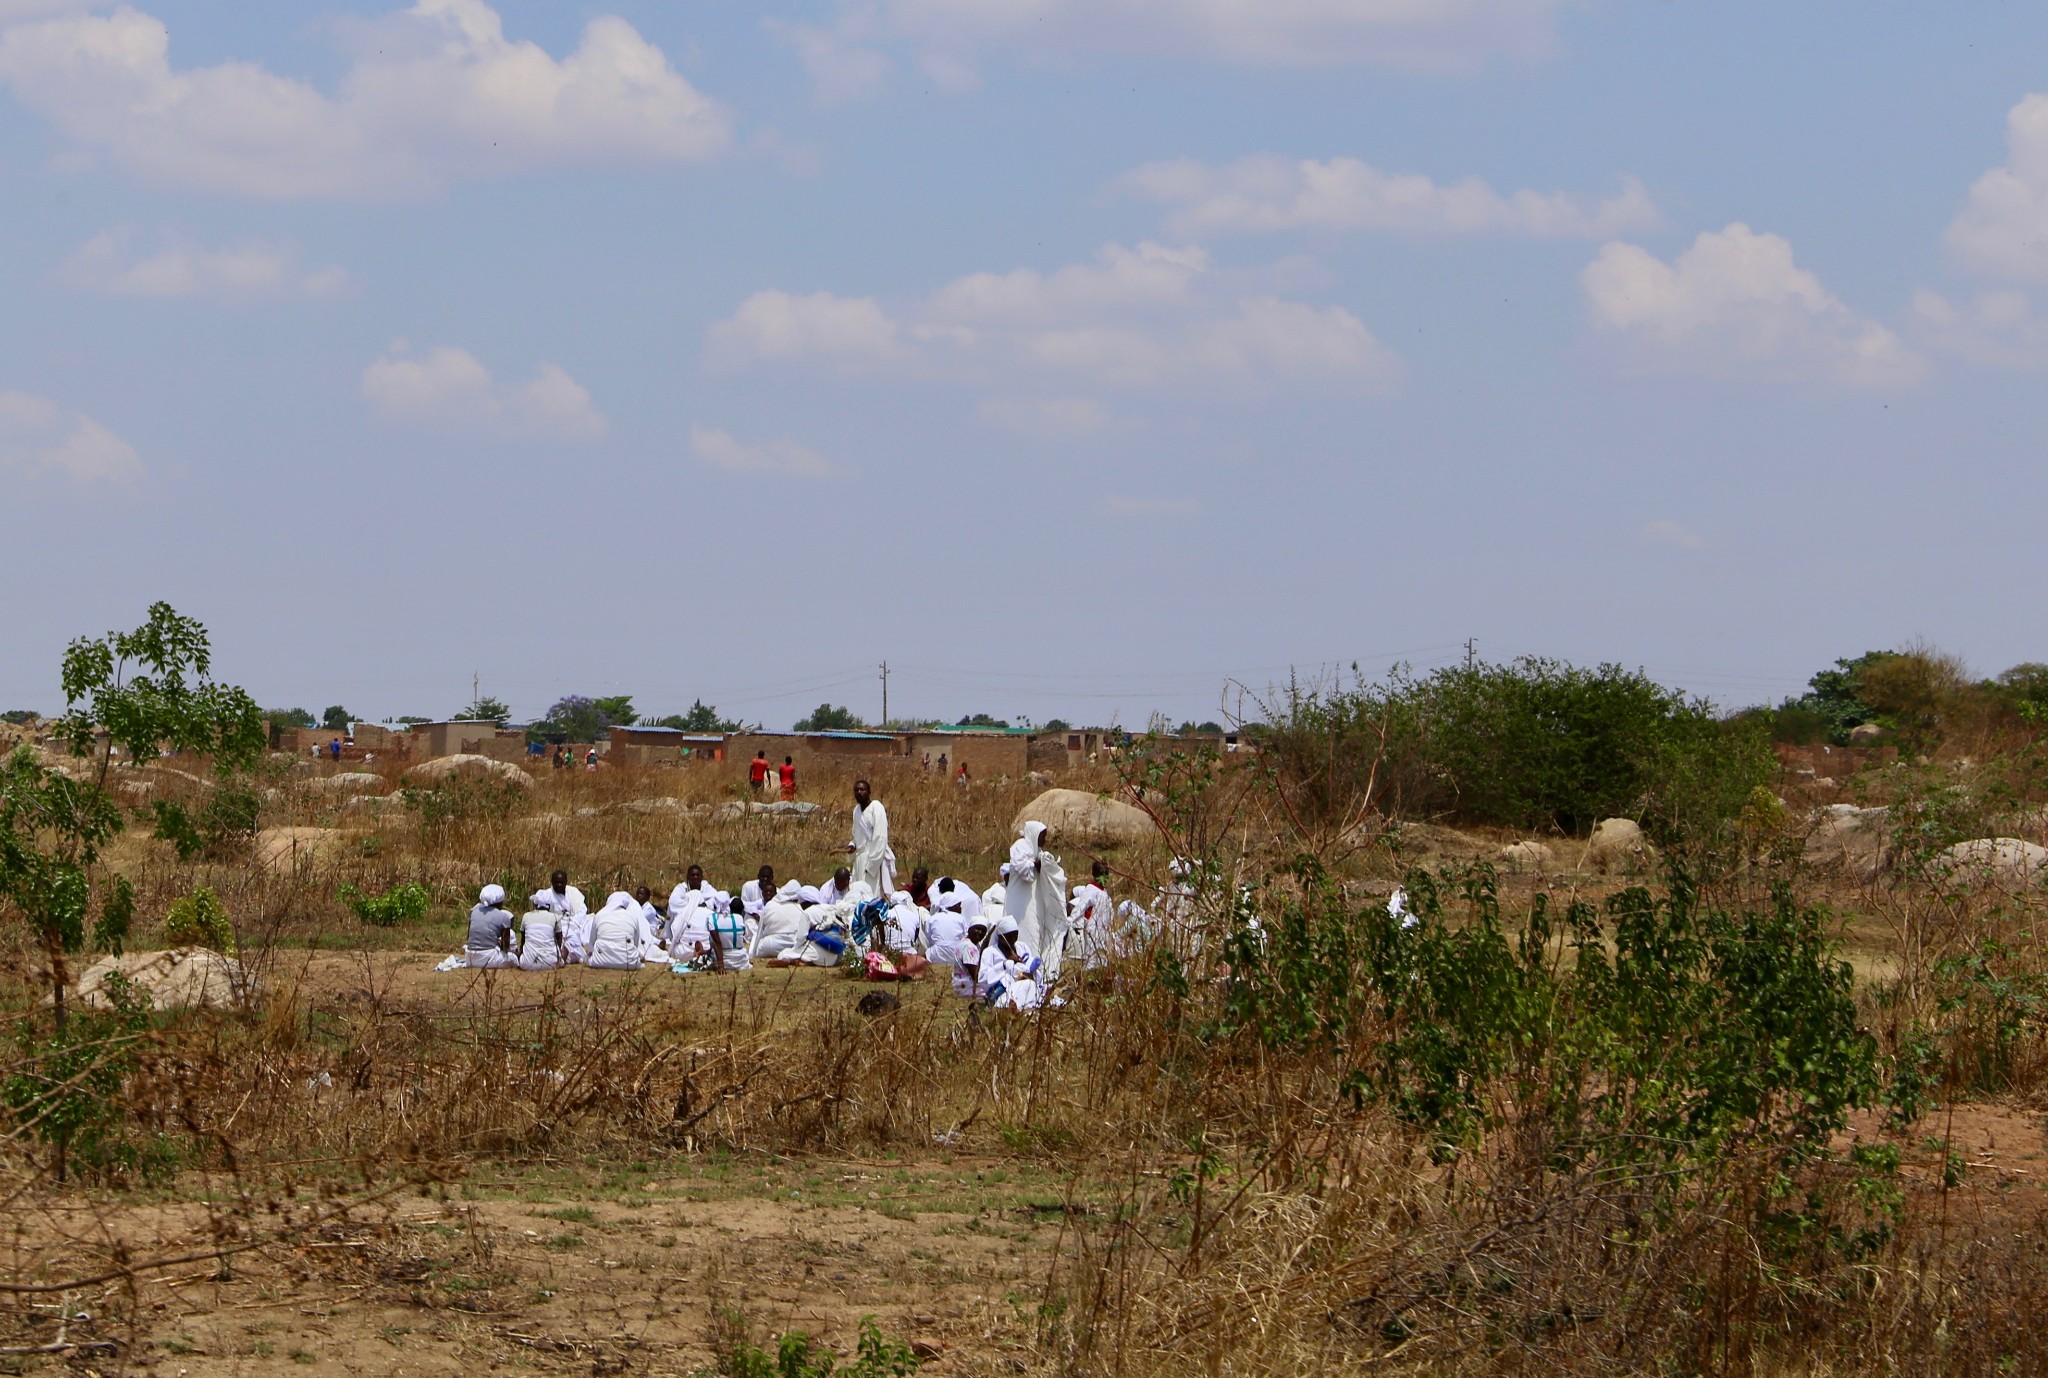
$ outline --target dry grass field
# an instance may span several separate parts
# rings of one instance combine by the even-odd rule
[[[480,883],[530,892],[558,865],[592,898],[641,883],[665,891],[693,861],[730,889],[766,861],[783,877],[824,880],[844,844],[850,776],[805,781],[810,819],[720,815],[736,788],[709,770],[549,771],[530,789],[461,786],[405,801],[394,766],[377,763],[378,785],[325,786],[334,768],[272,765],[255,848],[189,863],[133,825],[106,855],[137,886],[140,948],[173,900],[207,884],[224,899],[258,990],[238,1009],[155,1013],[142,1030],[107,1035],[131,1056],[98,1156],[78,1148],[61,1183],[32,1124],[4,1141],[8,1218],[0,1370],[163,1374],[748,1373],[743,1345],[801,1329],[850,1360],[866,1315],[935,1374],[1678,1373],[2041,1372],[2048,1346],[2033,1340],[2048,1159],[2037,1096],[2043,1045],[2029,985],[1988,1036],[1996,1079],[1953,1066],[1909,1125],[1873,1102],[1852,1112],[1798,1187],[1822,1192],[1873,1145],[1897,1153],[1870,1247],[1773,1246],[1728,1207],[1771,1188],[1752,1144],[1729,1140],[1706,1189],[1649,1200],[1532,1157],[1514,1078],[1484,1088],[1491,1128],[1455,1152],[1355,1086],[1380,1034],[1283,1044],[1229,1023],[1222,947],[1175,975],[1142,954],[1074,984],[1063,1007],[1025,1018],[969,1009],[936,972],[878,1018],[855,1009],[872,987],[843,972],[764,970],[742,975],[436,972]],[[1895,875],[1868,885],[1810,866],[1788,821],[1716,885],[1728,903],[1763,903],[1775,882],[1825,904],[1856,973],[1857,1017],[1895,1063],[1908,1027],[1976,1019],[1941,962],[2031,940],[2032,893],[1947,890]],[[1376,906],[1407,868],[1490,858],[1510,835],[1425,828],[1350,838],[1307,833],[1231,768],[1150,795],[1173,840],[1061,845],[1071,877],[1106,857],[1119,895],[1150,899],[1175,849],[1220,858],[1274,901],[1294,851],[1318,850],[1347,903]],[[877,775],[901,863],[988,884],[1037,781],[958,787],[912,770]],[[1525,915],[1539,895],[1596,902],[1658,876],[1578,869],[1580,843],[1554,838],[1551,869],[1499,877],[1502,912]],[[336,896],[416,881],[433,891],[429,915],[388,929],[364,924]],[[20,1020],[38,1020],[39,955],[8,929],[9,998]],[[1057,783],[1115,791],[1108,769]],[[158,791],[206,789],[152,767]],[[1826,1228],[1876,1217],[1865,1202]]]

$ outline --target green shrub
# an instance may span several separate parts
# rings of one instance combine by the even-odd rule
[[[223,903],[212,888],[202,885],[185,897],[172,903],[163,924],[163,940],[171,947],[203,946],[226,955],[234,955],[237,945],[232,924]]]
[[[432,892],[424,885],[417,882],[407,882],[396,886],[380,896],[367,896],[351,884],[341,885],[336,897],[364,923],[379,927],[390,927],[420,919],[428,913],[432,902]]]
[[[1298,818],[1311,822],[1358,816],[1367,801],[1388,817],[1446,816],[1514,828],[1582,832],[1605,816],[1633,817],[1662,842],[1705,830],[1733,817],[1775,768],[1767,724],[1756,717],[1721,721],[1708,704],[1611,664],[1588,670],[1552,660],[1528,658],[1504,665],[1483,663],[1443,669],[1419,680],[1399,671],[1386,683],[1328,692],[1294,691],[1273,712],[1259,749]]]
[[[773,1356],[745,1339],[736,1317],[727,1316],[721,1328],[726,1337],[717,1354],[717,1372],[724,1378],[904,1378],[916,1372],[920,1362],[903,1340],[883,1337],[873,1315],[862,1317],[854,1362],[841,1368],[831,1351],[818,1349],[809,1335],[798,1330],[780,1335]]]
[[[132,929],[135,904],[133,885],[124,877],[117,875],[112,878],[102,903],[100,915],[94,926],[92,936],[94,944],[99,950],[120,954]]]
[[[152,806],[156,839],[171,843],[182,860],[230,857],[245,850],[256,834],[260,817],[261,800],[254,790],[239,781],[220,782],[196,813],[173,801],[159,801]]]

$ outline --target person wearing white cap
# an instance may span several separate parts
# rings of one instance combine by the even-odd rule
[[[502,907],[506,896],[502,886],[491,884],[481,890],[479,900],[470,913],[464,956],[466,966],[473,968],[506,968],[518,965],[513,946],[515,922],[512,915]]]
[[[999,1009],[1033,1010],[1042,1002],[1042,962],[1021,936],[1020,925],[1016,919],[1007,915],[994,921],[988,942],[981,951],[978,975],[978,992],[991,1007]]]
[[[610,895],[605,905],[592,919],[590,942],[586,964],[593,969],[629,971],[638,971],[643,963],[643,953],[651,936],[641,904],[629,892],[617,891]]]
[[[762,907],[758,927],[750,948],[750,955],[754,960],[765,962],[778,957],[804,939],[808,926],[802,903],[803,886],[793,879],[784,884]]]
[[[980,916],[984,907],[982,897],[972,889],[968,883],[950,876],[941,876],[933,885],[931,891],[935,909],[956,909],[963,919],[971,920]]]
[[[964,885],[952,888],[951,878],[941,878],[932,892],[934,907],[926,921],[925,957],[933,964],[961,966],[970,924],[979,918],[980,900]],[[964,912],[965,898],[974,898],[976,914],[969,915]]]
[[[983,913],[991,917],[1000,916],[1003,912],[1011,867],[1006,861],[999,868],[999,879],[981,894]]]
[[[1053,835],[1043,822],[1027,821],[1020,829],[1020,838],[1012,845],[1004,914],[1018,925],[1020,941],[1042,960],[1046,984],[1057,978],[1068,931],[1065,872],[1058,857],[1046,849]]]

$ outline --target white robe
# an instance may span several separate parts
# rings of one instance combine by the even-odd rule
[[[926,958],[934,964],[960,966],[964,951],[970,947],[966,934],[969,924],[963,916],[953,910],[939,909],[931,914],[926,925]]]
[[[720,946],[723,966],[728,971],[748,970],[751,965],[750,947],[755,936],[748,930],[743,912],[732,912],[729,905],[724,908],[714,906],[710,922]]]
[[[925,929],[928,918],[927,912],[913,903],[905,892],[899,892],[899,898],[889,909],[884,928],[883,943],[890,950],[898,952],[921,951],[924,945]]]
[[[638,970],[642,965],[646,931],[646,922],[642,906],[629,895],[619,892],[612,896],[603,910],[593,916],[590,943],[586,964],[594,969],[613,970]]]
[[[1102,965],[1112,958],[1125,955],[1117,942],[1114,907],[1106,890],[1091,881],[1075,887],[1069,911],[1069,927],[1078,935],[1084,966],[1091,968]]]
[[[991,1002],[995,1008],[1034,1009],[1041,1001],[1041,979],[1045,979],[1041,963],[1026,943],[1020,939],[1015,945],[1016,959],[1010,959],[1002,951],[993,935],[981,950],[976,993]]]
[[[1009,878],[1004,903],[1004,916],[1017,922],[1019,941],[1043,960],[1043,980],[1048,984],[1057,978],[1068,929],[1065,873],[1057,856],[1042,849],[1041,842],[1046,827],[1032,820],[1023,826],[1022,835],[1011,849]]]
[[[740,895],[740,903],[745,913],[752,916],[758,916],[765,905],[775,898],[774,894],[763,895],[758,878],[744,882]]]
[[[766,961],[781,955],[804,940],[809,927],[805,908],[796,900],[801,888],[794,880],[783,886],[761,912],[758,929],[751,943],[750,954],[753,959]]]
[[[866,807],[855,811],[852,829],[853,854],[849,868],[854,881],[866,883],[875,896],[893,893],[896,858],[890,846],[888,815],[880,800],[871,799]]]
[[[591,921],[584,895],[577,887],[569,886],[559,895],[550,887],[544,887],[531,897],[530,906],[536,910],[546,910],[555,913],[560,920],[558,931],[565,960],[570,963],[581,963],[587,959],[590,949]]]
[[[520,921],[520,948],[518,956],[518,967],[527,970],[550,970],[564,964],[557,934],[559,916],[550,911],[534,910],[525,914]]]
[[[934,881],[930,892],[936,908],[956,907],[962,916],[970,921],[982,915],[984,905],[982,897],[964,881],[949,877],[941,877]],[[955,886],[950,893],[939,890],[940,882],[951,878]],[[957,901],[954,905],[947,905],[948,893]]]
[[[982,911],[983,917],[996,917],[1003,914],[1006,895],[1007,880],[999,880],[981,893]]]

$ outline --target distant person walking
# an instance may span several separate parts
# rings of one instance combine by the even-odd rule
[[[749,778],[753,793],[757,795],[764,793],[766,781],[770,767],[764,750],[758,750],[750,766]]]
[[[855,782],[853,790],[855,804],[851,840],[846,850],[852,855],[851,870],[853,881],[866,883],[872,896],[885,897],[894,893],[894,869],[896,858],[890,846],[888,814],[881,802],[873,798],[870,783],[863,779]]]
[[[780,798],[785,801],[794,801],[796,797],[796,769],[791,756],[785,756],[785,760],[778,769]]]
[[[331,759],[338,762],[342,756],[342,744],[339,738],[335,738],[330,743],[329,751]]]

